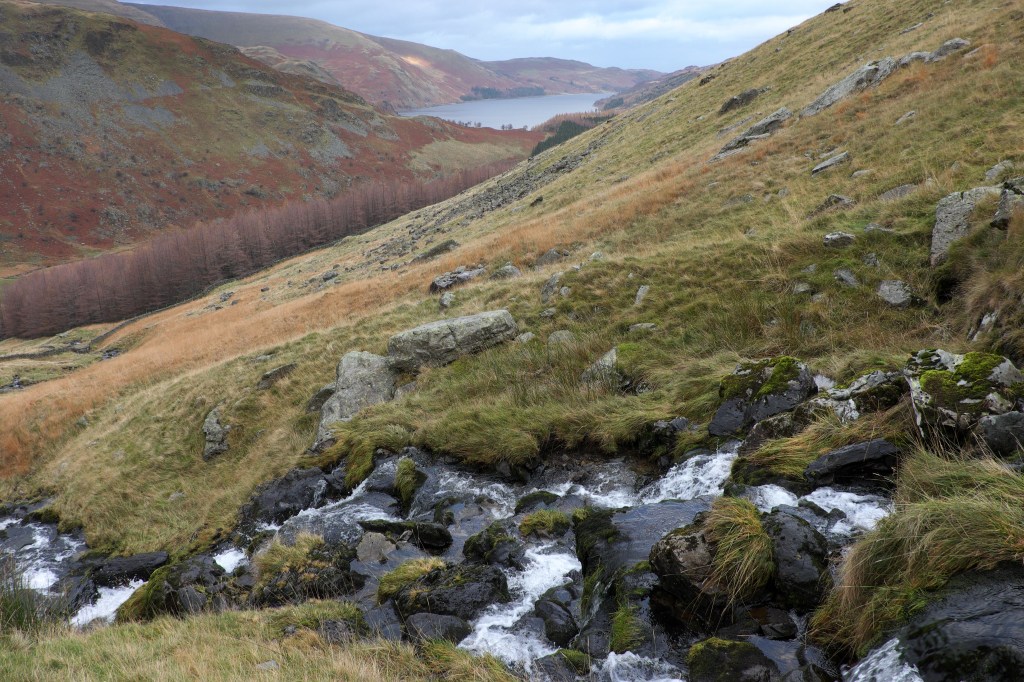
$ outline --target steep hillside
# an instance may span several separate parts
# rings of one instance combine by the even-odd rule
[[[702,75],[709,67],[688,66],[683,69],[638,85],[596,102],[598,108],[605,111],[623,108],[631,108],[658,98],[688,82]]]
[[[319,21],[297,17],[218,12],[128,3],[125,7],[135,7],[155,16],[167,26],[180,32],[244,47],[268,46],[293,59],[312,61],[320,65],[348,88],[373,103],[401,109],[411,109],[457,101],[472,94],[473,88],[490,88],[501,91],[522,87],[543,86],[547,95],[624,89],[660,74],[655,71],[603,69],[579,62],[547,59],[514,60],[510,62],[480,62],[456,52],[404,41],[367,35]]]
[[[465,129],[450,124],[386,117],[349,91],[278,71],[239,53],[235,48],[102,14],[5,1],[0,11],[0,265],[67,259],[132,243],[166,227],[310,197],[333,197],[353,183],[371,179],[412,179],[525,154],[540,136]]]
[[[850,679],[1015,679],[1021,654],[1024,477],[1020,472],[1024,346],[1022,181],[1024,12],[1018,3],[856,0],[812,19],[659,98],[638,106],[458,197],[229,285],[202,299],[124,326],[96,346],[120,355],[0,398],[0,500],[47,502],[37,518],[82,531],[89,548],[118,555],[165,549],[170,561],[121,610],[122,620],[183,610],[182,575],[225,551],[241,552],[254,567],[202,573],[218,598],[247,609],[300,600],[324,588],[364,610],[342,630],[426,640],[435,626],[473,652],[491,652],[530,679],[609,674],[688,679],[737,679],[749,668],[770,679],[839,679],[839,665],[869,659]],[[65,652],[60,673],[96,669],[95,652],[130,661],[116,643],[148,641],[153,627],[178,634],[212,626],[203,617],[43,638],[39,646],[15,636],[0,661],[29,677],[38,652]],[[336,615],[306,619],[272,656],[297,673],[345,655],[380,663],[379,642],[341,644]],[[272,655],[231,649],[239,680]],[[260,610],[242,639],[262,643],[273,611]],[[475,679],[498,679],[504,674],[490,666]]]

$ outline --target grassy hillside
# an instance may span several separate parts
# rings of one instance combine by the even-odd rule
[[[243,55],[234,48],[102,14],[24,3],[2,2],[0,12],[0,265],[83,257],[144,238],[161,229],[305,198],[334,197],[352,184],[374,178],[404,180],[429,177],[453,165],[446,155],[431,154],[433,143],[450,143],[468,149],[459,162],[468,166],[524,156],[540,137],[517,132],[502,133],[384,116],[353,93],[306,77],[287,75]]]
[[[536,342],[512,344],[420,374],[415,392],[366,411],[341,429],[335,457],[367,455],[376,446],[415,443],[484,468],[541,457],[556,448],[579,448],[595,453],[627,450],[653,420],[680,415],[705,424],[717,404],[719,380],[741,359],[790,354],[842,383],[870,368],[900,368],[918,348],[997,350],[1020,362],[1024,352],[1018,332],[1023,223],[1019,215],[1006,233],[981,228],[954,250],[945,271],[927,267],[936,202],[951,192],[985,184],[984,172],[1001,159],[1023,160],[1024,25],[1017,5],[980,0],[968,2],[862,0],[814,19],[715,69],[706,85],[696,80],[566,143],[461,196],[224,288],[234,291],[239,304],[211,313],[204,308],[221,294],[131,324],[108,343],[131,337],[132,348],[119,357],[13,394],[0,395],[0,500],[51,494],[65,524],[83,524],[90,546],[126,552],[163,548],[181,555],[230,527],[239,506],[257,484],[305,460],[317,426],[304,402],[332,376],[337,357],[349,350],[383,351],[388,334],[443,316],[425,290],[433,276],[462,264],[483,262],[493,269],[510,260],[528,271],[522,279],[478,282],[457,290],[450,316],[506,306]],[[783,105],[797,112],[831,85],[869,60],[935,48],[953,36],[969,39],[971,47],[936,63],[916,63],[812,118],[794,118],[778,133],[721,162],[708,162],[731,137]],[[623,370],[651,390],[629,395],[581,383],[581,370],[615,346]],[[236,427],[229,452],[211,463],[202,462],[202,418],[216,404]],[[432,261],[410,261],[409,234],[425,230],[430,239],[456,239],[461,247]],[[886,306],[873,293],[880,280],[905,280],[925,304],[901,309]],[[298,369],[267,392],[254,388],[263,371],[293,361]],[[750,105],[719,116],[721,103],[746,89],[770,87]],[[984,313],[999,309],[1006,324],[969,342],[968,333]],[[827,154],[848,150],[852,162],[820,176],[809,173]],[[562,264],[530,270],[533,259],[554,246],[572,251]],[[540,287],[558,269],[568,294],[542,303]],[[855,199],[852,209],[810,215],[832,193]],[[342,274],[330,290],[301,285],[336,264]],[[560,328],[573,331],[578,341],[551,352],[543,341]],[[824,247],[822,237],[838,229],[856,235],[843,251]],[[883,201],[882,193],[908,183],[915,187],[899,198]],[[843,286],[833,274],[845,267],[860,284]],[[651,287],[642,304],[633,303],[640,285]],[[655,323],[654,331],[629,331],[635,323]],[[821,437],[843,441],[843,426]],[[910,110],[917,113],[908,123],[894,124]],[[795,292],[800,282],[819,295]]]

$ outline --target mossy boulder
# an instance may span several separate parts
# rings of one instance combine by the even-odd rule
[[[345,546],[332,546],[318,544],[269,575],[262,575],[252,596],[253,604],[263,607],[274,607],[305,602],[310,599],[322,599],[335,598],[350,594],[364,585],[364,577],[350,570],[351,562],[356,556],[355,549]]]
[[[705,535],[702,515],[694,523],[677,529],[667,534],[652,547],[650,554],[650,567],[659,580],[653,597],[663,608],[677,620],[685,624],[701,625],[720,621],[728,604],[728,594],[712,580],[715,548]]]
[[[509,519],[492,523],[482,531],[468,538],[463,546],[463,553],[467,560],[474,563],[497,565],[515,568],[522,568],[524,564],[524,545],[520,539],[515,523]]]
[[[714,637],[693,645],[687,656],[689,671],[688,679],[692,682],[776,682],[782,678],[779,670],[775,663],[756,646],[748,642],[733,641]]]
[[[542,490],[530,493],[519,499],[515,508],[515,514],[530,512],[551,506],[559,500],[560,496],[554,493]]]
[[[908,377],[917,421],[922,430],[930,435],[947,438],[962,439],[974,432],[980,421],[987,416],[1005,414],[1017,408],[1024,393],[1024,376],[1009,359],[1001,355],[975,352],[957,355],[940,350],[923,350],[912,357],[908,367]]]
[[[395,596],[396,607],[404,619],[416,613],[430,613],[455,616],[470,621],[491,604],[511,602],[505,574],[497,567],[484,565],[465,564],[433,570],[400,589]]]
[[[723,437],[738,435],[759,421],[780,413],[790,411],[815,394],[817,390],[812,373],[804,364],[792,357],[784,356],[740,364],[733,374],[722,380],[719,392],[721,402],[708,428],[709,435]]]
[[[424,550],[436,552],[441,552],[451,546],[453,539],[451,533],[444,525],[436,523],[416,521],[395,521],[384,519],[372,519],[358,522],[365,531],[379,533],[395,541],[405,539]]]
[[[555,510],[538,510],[527,515],[520,523],[520,531],[524,537],[534,535],[546,538],[555,538],[560,537],[568,531],[571,525],[571,519],[566,513]]]
[[[117,620],[121,622],[149,620],[162,615],[182,616],[208,611],[220,611],[242,602],[242,594],[232,579],[208,554],[193,556],[174,565],[160,567],[150,575],[149,580],[132,595],[117,611]]]

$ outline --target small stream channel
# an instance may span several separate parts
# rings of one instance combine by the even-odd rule
[[[733,441],[715,452],[694,455],[653,480],[639,475],[622,459],[585,462],[566,457],[562,463],[552,462],[527,484],[513,484],[450,466],[415,450],[414,460],[427,477],[405,515],[390,493],[398,457],[380,461],[372,475],[346,498],[325,501],[320,490],[313,505],[278,523],[263,523],[256,529],[291,542],[301,531],[321,534],[328,543],[358,544],[365,532],[359,522],[371,520],[435,520],[439,506],[447,511],[453,542],[440,556],[451,562],[461,562],[464,541],[496,521],[511,519],[518,522],[525,514],[516,514],[516,502],[532,492],[545,491],[560,496],[552,508],[569,511],[582,506],[624,510],[623,523],[660,524],[668,531],[679,525],[680,501],[708,501],[722,494],[740,443]],[[582,566],[571,531],[561,538],[528,539],[520,568],[504,568],[512,600],[488,607],[471,623],[472,631],[459,646],[475,653],[491,653],[527,677],[534,678],[534,662],[558,650],[531,617],[539,599],[554,588],[580,583]],[[812,523],[839,550],[861,532],[871,528],[890,511],[886,498],[862,492],[824,487],[800,498],[777,484],[745,489],[744,495],[764,513],[784,504]],[[27,586],[48,597],[57,598],[61,580],[77,568],[76,557],[87,547],[81,535],[58,533],[55,525],[25,520],[32,507],[11,510],[0,518],[0,550],[14,554]],[[629,651],[609,656],[595,665],[590,679],[624,682],[685,679],[685,673],[677,664]],[[121,585],[100,588],[69,619],[78,627],[112,621],[117,608],[143,583],[137,579]],[[352,598],[365,605],[373,604],[377,578],[408,559],[429,555],[412,544],[399,542],[383,561],[353,561],[353,570],[367,576],[366,586]],[[879,650],[844,676],[851,680],[914,680],[913,671],[901,669],[898,652]],[[211,557],[228,574],[251,561],[244,550],[229,544]],[[645,559],[650,545],[636,547],[637,556]]]

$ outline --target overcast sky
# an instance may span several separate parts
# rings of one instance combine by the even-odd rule
[[[487,60],[547,56],[576,59],[597,65],[656,69],[668,72],[687,66],[711,64],[736,55],[826,9],[835,0],[788,0],[782,3],[759,0],[601,0],[589,2],[559,0],[289,0],[135,0],[141,2],[207,9],[296,15],[320,19],[364,33],[402,39],[455,50],[472,57]]]

